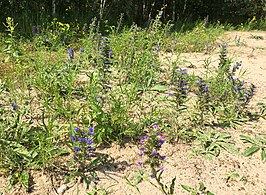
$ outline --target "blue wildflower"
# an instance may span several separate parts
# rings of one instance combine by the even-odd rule
[[[76,126],[74,129],[75,132],[78,132],[79,130],[78,126],[77,128]]]
[[[88,145],[91,145],[93,141],[91,140],[93,139],[89,139],[87,142]]]
[[[69,48],[68,51],[69,57],[71,62],[73,62],[74,55],[74,51],[73,48]]]
[[[80,150],[80,148],[75,146],[74,145],[74,150],[77,152],[81,151]]]
[[[71,135],[70,137],[72,141],[76,141],[77,140],[76,137]]]
[[[94,130],[95,128],[94,127],[90,127],[89,129],[89,133],[88,134],[90,135],[94,135]]]
[[[11,103],[12,109],[13,110],[17,110],[18,106],[18,105],[13,102]]]

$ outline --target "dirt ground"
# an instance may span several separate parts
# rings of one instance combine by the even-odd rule
[[[181,188],[181,183],[197,189],[202,181],[207,189],[215,194],[222,195],[266,195],[266,164],[260,160],[260,154],[256,153],[250,157],[244,157],[228,153],[224,151],[216,158],[212,160],[208,160],[202,157],[191,157],[187,156],[191,153],[191,146],[184,144],[178,144],[176,145],[164,144],[162,153],[167,156],[166,162],[164,166],[165,170],[163,174],[164,181],[170,183],[172,178],[176,176],[175,194],[190,194]],[[266,32],[255,31],[253,32],[229,32],[222,36],[219,41],[225,42],[228,46],[229,55],[235,60],[242,61],[243,67],[247,72],[245,80],[254,83],[257,88],[255,95],[251,102],[251,106],[258,102],[262,102],[266,103],[266,95],[265,91],[266,87]],[[131,195],[138,194],[136,190],[131,186],[127,184],[125,177],[134,178],[133,176],[140,167],[136,163],[140,160],[138,156],[139,150],[134,144],[125,144],[124,148],[114,144],[111,148],[99,150],[99,152],[108,154],[115,160],[113,165],[108,166],[98,171],[99,181],[98,188],[105,188],[109,194],[116,195]],[[59,179],[53,178],[41,172],[32,172],[32,182],[33,186],[31,195],[50,194],[57,194],[62,188],[66,188],[63,194],[67,195],[78,194],[83,195],[87,194],[86,188],[85,184],[79,182],[75,183],[63,183],[63,178]],[[200,53],[185,53],[178,57],[178,61],[186,67],[193,65],[188,71],[199,72],[203,68],[205,58],[211,60],[213,65],[218,64],[219,52],[218,48],[210,54]],[[243,143],[238,136],[241,134],[249,135],[253,137],[257,134],[265,134],[266,120],[262,120],[247,124],[237,129],[225,129],[221,131],[230,133],[238,148],[243,152],[248,145]],[[147,181],[144,180],[137,185],[142,195],[158,195],[162,193]],[[7,181],[5,178],[0,178],[0,194],[28,194],[17,189],[7,192],[4,191]],[[170,53],[166,55],[169,59],[168,63],[176,58],[176,55]],[[233,173],[239,174],[239,177],[229,178]]]

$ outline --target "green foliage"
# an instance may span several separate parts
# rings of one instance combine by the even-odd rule
[[[54,157],[65,152],[57,143],[59,136],[60,135],[53,131],[55,127],[60,133],[60,128],[54,124],[54,120],[52,116],[49,120],[47,125],[44,121],[44,112],[42,118],[42,123],[38,125],[34,123],[32,119],[24,120],[29,117],[30,110],[28,106],[18,105],[12,102],[11,106],[4,104],[5,106],[1,109],[0,128],[0,136],[1,154],[0,158],[1,162],[1,169],[5,169],[8,173],[12,175],[10,182],[10,188],[17,183],[23,184],[23,187],[28,188],[29,170],[32,168],[38,169],[43,166],[43,167],[47,166]]]
[[[252,138],[248,136],[242,135],[240,135],[240,138],[247,143],[253,144],[252,145],[252,146],[246,149],[243,153],[244,156],[249,156],[255,153],[256,152],[260,151],[261,155],[261,160],[264,162],[266,158],[265,148],[266,146],[266,136],[264,135],[257,136],[256,138]]]
[[[192,195],[202,194],[207,195],[214,195],[214,193],[213,193],[208,190],[207,189],[202,182],[201,184],[200,182],[199,188],[198,190],[189,186],[185,185],[181,185],[181,187]]]
[[[7,18],[6,19],[6,25],[4,22],[3,25],[5,26],[6,30],[8,33],[8,37],[9,38],[5,39],[6,48],[2,51],[7,54],[8,54],[4,61],[7,62],[8,62],[13,59],[19,57],[20,53],[20,51],[18,47],[16,38],[15,33],[15,28],[19,25],[14,23],[14,19],[10,17],[9,17]]]
[[[143,179],[143,170],[139,170],[132,176],[134,177],[131,181],[129,178],[125,177],[127,184],[134,188],[140,195],[141,193],[138,187],[137,186]]]
[[[199,52],[204,50],[207,51],[207,52],[213,50],[216,46],[217,48],[216,41],[217,36],[221,34],[224,30],[224,26],[219,24],[206,26],[205,22],[203,21],[199,21],[201,22],[196,23],[194,28],[192,30],[182,33],[177,33],[175,37],[178,41],[176,44],[178,44],[177,50],[181,52]]]
[[[196,140],[193,142],[199,147],[195,147],[193,150],[193,153],[197,155],[202,155],[209,159],[212,159],[212,157],[216,157],[220,154],[221,150],[225,150],[232,153],[237,153],[237,151],[235,147],[234,148],[234,144],[230,138],[229,140],[230,136],[228,133],[220,134],[213,131],[203,132],[205,131],[199,131],[195,133]]]
[[[111,25],[115,25],[122,12],[124,16],[124,23],[130,25],[133,23],[147,27],[150,21],[157,15],[157,12],[163,8],[162,13],[162,20],[167,23],[167,21],[172,20],[173,22],[187,19],[196,20],[205,18],[207,16],[208,19],[206,23],[208,23],[219,20],[224,22],[229,21],[237,24],[242,23],[255,16],[263,22],[265,15],[265,0],[234,0],[230,1],[224,0],[220,0],[219,2],[207,0],[196,0],[178,1],[174,0],[160,1],[154,1],[154,2],[146,0],[138,1],[127,0],[94,1],[70,2],[72,1],[46,1],[38,2],[31,0],[14,0],[10,1],[4,1],[0,3],[0,8],[1,12],[0,19],[2,22],[8,15],[16,20],[21,26],[19,27],[21,32],[29,36],[31,34],[32,26],[49,24],[53,19],[55,17],[63,23],[74,24],[75,26],[78,20],[82,25],[92,18],[95,17],[99,18],[102,26],[103,26],[107,19]],[[252,29],[262,24],[251,24]],[[79,13],[75,11],[79,9]]]

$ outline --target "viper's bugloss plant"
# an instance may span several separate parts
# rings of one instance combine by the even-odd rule
[[[164,169],[162,165],[166,158],[167,157],[161,154],[160,155],[160,150],[165,142],[165,136],[159,131],[158,130],[158,126],[159,125],[155,124],[152,131],[148,133],[139,140],[141,144],[139,156],[144,161],[140,161],[139,160],[138,165],[142,167],[148,165],[151,170],[150,178],[155,179],[160,190],[165,194],[173,194],[174,192],[175,178],[173,178],[170,188],[162,183],[161,178]]]
[[[219,57],[220,57],[219,62],[219,66],[217,67],[222,68],[226,65],[227,61],[228,63],[227,52],[227,45],[223,43],[223,44],[220,45],[221,49]]]
[[[101,91],[98,92],[97,101],[100,101],[101,105],[104,106],[104,104],[108,98],[106,94],[111,90],[110,76],[112,71],[110,69],[113,64],[112,60],[113,56],[112,50],[109,45],[110,45],[110,40],[106,37],[102,36],[99,42],[98,53],[98,54],[97,58],[94,59],[95,65],[98,70],[100,79],[99,80],[99,84],[101,87]]]
[[[73,62],[74,55],[74,51],[73,48],[70,47],[68,50],[68,54],[69,56],[70,62]]]
[[[87,129],[82,129],[78,127],[75,127],[71,133],[70,137],[73,148],[72,149],[74,153],[74,156],[73,156],[76,161],[83,163],[92,156],[93,151],[95,151],[95,147],[93,145],[94,127],[90,127]]]
[[[189,90],[188,80],[189,74],[188,76],[187,71],[188,70],[179,68],[180,69],[176,69],[173,74],[171,84],[172,82],[169,95],[175,97],[175,102],[177,107],[178,107],[185,103],[186,99],[187,99],[188,93],[190,89]]]
[[[203,124],[204,122],[204,118],[205,114],[209,112],[212,104],[211,94],[209,90],[209,85],[206,81],[201,78],[200,77],[196,83],[196,90],[193,92],[195,93],[197,98],[196,103],[197,112],[199,117],[200,117],[199,120],[196,120],[200,123],[198,124]]]
[[[162,132],[157,131],[153,131],[148,134],[147,134],[140,139],[140,142],[142,145],[141,149],[140,147],[141,153],[138,155],[141,157],[146,156],[147,158],[147,160],[143,163],[145,164],[149,164],[152,169],[155,168],[155,169],[160,168],[160,166],[165,159],[167,157],[160,155],[160,150],[165,141],[165,136],[160,133]],[[154,124],[153,129],[156,130],[157,130],[158,126]],[[141,162],[139,162],[139,164],[144,164]]]

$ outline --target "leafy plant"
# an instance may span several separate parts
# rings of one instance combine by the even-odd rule
[[[11,59],[19,57],[20,53],[20,50],[18,46],[15,34],[15,28],[19,25],[14,23],[14,19],[10,17],[7,17],[6,19],[6,23],[7,24],[3,23],[6,28],[6,30],[8,33],[8,37],[5,41],[6,46],[8,46],[2,51],[7,54],[8,54],[8,57],[5,58],[5,62],[9,62]]]
[[[229,174],[225,179],[226,179],[226,182],[233,181],[238,180],[236,181],[241,181],[245,183],[247,183],[247,178],[245,176],[241,176],[237,173],[233,173]]]
[[[138,162],[139,167],[140,166],[149,165],[152,174],[149,176],[156,181],[157,185],[154,186],[158,187],[164,194],[174,194],[174,189],[176,177],[173,178],[170,186],[163,184],[161,180],[163,171],[164,171],[163,167],[160,167],[163,161],[165,160],[166,156],[164,156],[160,155],[159,151],[164,143],[165,141],[165,136],[162,135],[161,132],[156,132],[158,127],[158,125],[154,125],[153,127],[155,131],[153,131],[141,138],[139,142],[143,144],[144,145],[140,148],[141,152],[139,155],[140,157],[147,156],[147,160],[144,161],[146,162]]]
[[[202,155],[209,159],[210,159],[214,156],[217,157],[220,153],[222,149],[228,151],[228,152],[237,153],[237,151],[234,146],[232,140],[228,139],[231,137],[230,134],[226,133],[221,134],[217,133],[214,131],[196,131],[194,135],[196,137],[195,144],[199,147],[197,147],[193,149],[193,153],[197,155]]]
[[[256,152],[260,151],[261,155],[261,160],[264,162],[266,158],[265,147],[266,149],[266,136],[264,135],[259,135],[254,138],[252,138],[248,136],[244,135],[240,135],[240,137],[244,142],[252,144],[252,146],[246,149],[243,153],[244,156],[249,156],[255,153]]]
[[[48,125],[44,121],[45,116],[43,112],[42,119],[42,125],[34,125],[32,121],[23,119],[28,116],[29,109],[27,106],[19,105],[13,102],[12,102],[10,107],[5,106],[6,109],[1,110],[0,127],[0,143],[1,149],[0,162],[1,160],[0,167],[6,170],[6,172],[12,175],[12,176],[9,182],[9,186],[10,188],[17,183],[21,184],[24,188],[29,189],[29,170],[32,168],[38,169],[42,166],[46,166],[50,163],[53,158],[61,154],[66,153],[66,151],[64,150],[57,144],[58,134],[53,133],[53,129],[56,127],[58,128],[58,132],[60,132],[60,128],[54,124],[54,121],[52,117],[48,120]]]
[[[128,184],[134,188],[140,195],[141,193],[138,187],[137,186],[143,179],[143,170],[139,170],[132,176],[134,177],[134,181],[129,179],[130,178],[126,177],[125,178],[127,182],[127,184]]]
[[[214,193],[213,193],[208,190],[207,189],[202,182],[201,184],[200,182],[199,188],[197,189],[191,187],[186,185],[181,185],[181,187],[192,195],[204,194],[205,195],[214,195]]]

